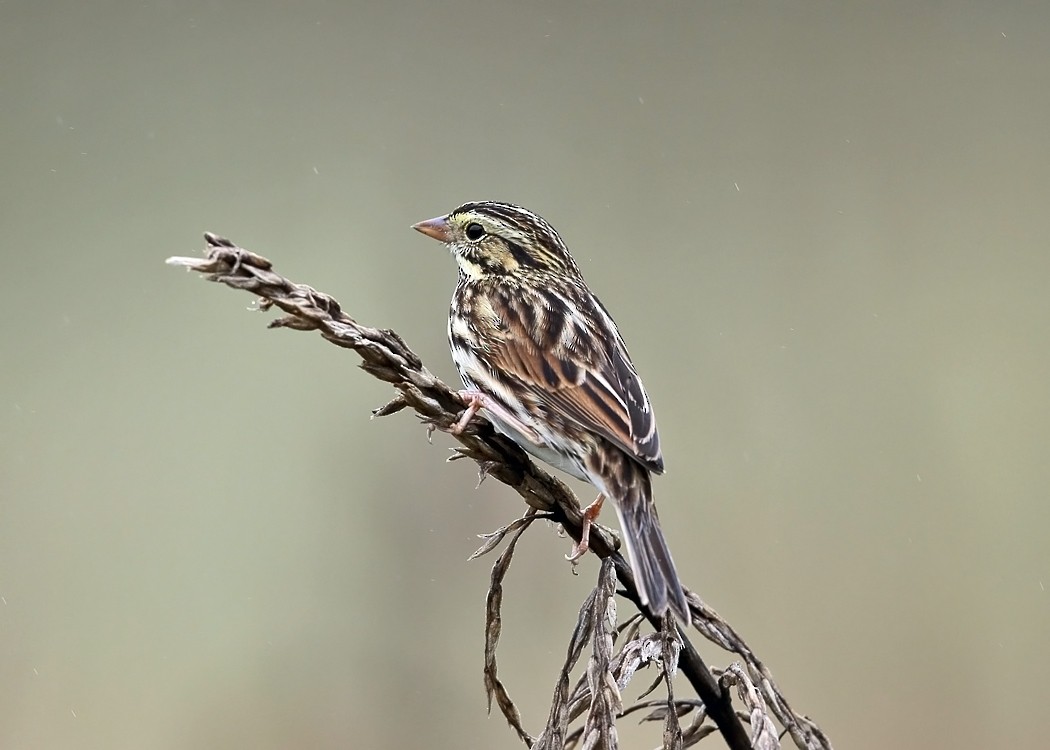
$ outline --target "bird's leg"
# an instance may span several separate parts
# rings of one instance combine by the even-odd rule
[[[594,520],[598,517],[605,499],[605,494],[599,494],[595,500],[583,509],[582,514],[583,520],[580,541],[574,545],[566,559],[575,564],[589,549],[589,533]]]
[[[508,427],[518,432],[535,444],[540,444],[540,438],[534,429],[523,422],[508,409],[491,396],[481,391],[474,389],[466,389],[458,392],[458,396],[463,400],[467,407],[459,419],[450,429],[451,434],[460,435],[480,409],[484,408],[492,415]]]
[[[484,394],[479,391],[473,390],[462,390],[457,394],[467,406],[458,421],[450,428],[450,432],[457,435],[461,434],[469,423],[481,408],[487,405],[484,401],[489,400]]]

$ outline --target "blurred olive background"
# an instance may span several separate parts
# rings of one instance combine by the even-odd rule
[[[467,563],[477,537],[520,514],[522,502],[492,480],[477,490],[474,466],[444,463],[451,440],[426,434],[411,414],[369,421],[391,390],[355,368],[356,358],[310,334],[269,330],[248,297],[163,265],[166,256],[198,254],[203,230],[216,231],[273,260],[281,273],[334,294],[359,321],[398,329],[438,375],[455,380],[443,333],[455,266],[441,247],[408,227],[472,198],[519,201],[553,221],[619,323],[658,410],[669,474],[657,482],[657,501],[685,580],[735,625],[770,667],[787,695],[843,748],[1033,746],[1045,738],[1050,615],[1048,340],[1050,252],[1050,8],[1040,3],[338,3],[8,2],[0,6],[3,268],[0,481],[0,748],[519,747],[500,716],[487,717],[481,682],[483,602],[491,559]],[[566,540],[539,525],[524,538],[508,581],[500,669],[532,732],[540,731],[577,608],[594,582],[593,558],[570,576]],[[654,747],[660,734],[623,725],[632,747]]]

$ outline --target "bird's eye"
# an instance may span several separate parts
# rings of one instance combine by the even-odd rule
[[[485,232],[484,228],[479,223],[473,222],[468,224],[465,230],[465,234],[468,240],[475,241],[479,240],[484,236]]]

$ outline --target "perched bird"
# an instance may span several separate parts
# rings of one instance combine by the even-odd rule
[[[607,497],[615,504],[639,593],[654,615],[662,616],[670,607],[683,622],[689,623],[688,605],[654,507],[650,474],[664,472],[658,432],[650,402],[612,317],[588,287],[560,235],[547,221],[521,206],[497,202],[471,202],[443,216],[415,224],[413,228],[446,244],[458,263],[459,274],[450,309],[448,334],[452,355],[467,390],[460,393],[468,407],[453,430],[461,431],[479,410],[499,431],[540,459],[594,485],[601,494],[585,511],[583,535],[568,558],[574,561],[586,552],[589,527]]]

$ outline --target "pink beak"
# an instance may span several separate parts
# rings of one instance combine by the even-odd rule
[[[450,241],[449,225],[446,216],[441,216],[414,224],[412,228],[432,238],[446,243]]]

